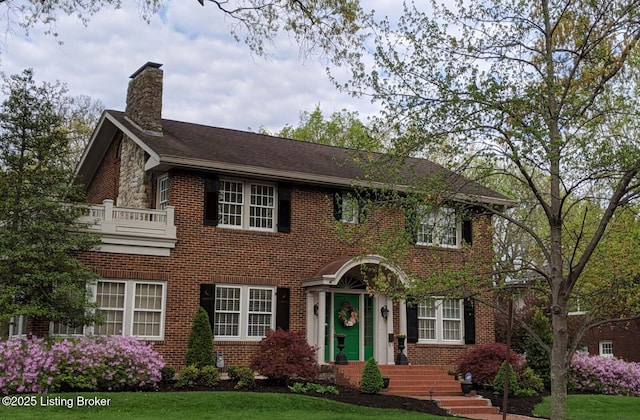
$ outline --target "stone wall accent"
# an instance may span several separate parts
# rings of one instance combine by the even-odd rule
[[[125,114],[143,129],[149,131],[162,134],[162,127],[161,115],[162,109],[163,72],[160,68],[161,64],[153,63],[148,62],[132,75],[128,87]]]
[[[150,175],[144,169],[146,158],[144,150],[136,145],[132,140],[125,136],[122,141],[120,159],[120,171],[118,184],[119,188],[116,202],[118,207],[139,208],[151,208],[151,200]]]

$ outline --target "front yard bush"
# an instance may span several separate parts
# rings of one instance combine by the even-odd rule
[[[472,379],[474,383],[485,384],[492,385],[495,377],[506,355],[506,345],[501,343],[488,344],[478,345],[467,352],[458,360],[457,372],[463,376],[469,371],[472,375]],[[520,373],[524,361],[523,357],[515,352],[510,351],[510,361],[516,373]]]
[[[207,312],[200,306],[192,322],[192,324],[187,349],[185,356],[185,366],[195,365],[199,369],[205,366],[214,366],[213,343],[213,337],[209,318]]]
[[[503,393],[507,369],[508,371],[509,378],[508,391],[508,395],[515,395],[519,388],[518,383],[515,371],[510,363],[508,366],[505,360],[501,365],[493,380],[493,386],[494,392]]]
[[[380,370],[374,358],[372,356],[367,362],[362,372],[361,379],[359,384],[361,392],[372,393],[376,393],[380,392],[383,388],[383,378]]]
[[[309,345],[302,334],[291,331],[285,331],[279,328],[275,331],[268,331],[253,358],[250,367],[260,374],[275,382],[288,384],[291,379],[298,379],[311,380],[317,377],[318,367],[315,358],[315,349]]]
[[[129,337],[107,336],[103,337],[85,337],[77,339],[47,340],[40,338],[0,341],[0,394],[29,393],[41,393],[59,391],[108,391],[154,388],[161,379],[161,370],[164,365],[162,358],[151,346]]]
[[[605,394],[611,395],[640,396],[640,364],[613,358],[605,358],[598,356],[592,356],[575,354],[570,365],[568,386],[571,391]]]
[[[235,389],[250,389],[254,388],[255,384],[255,375],[253,370],[247,366],[233,366],[228,368],[228,373],[229,377],[232,381],[236,382]]]

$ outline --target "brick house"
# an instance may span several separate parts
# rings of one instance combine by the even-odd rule
[[[54,334],[125,334],[153,342],[170,366],[181,367],[193,317],[200,304],[208,311],[213,331],[215,351],[223,351],[226,365],[247,364],[268,329],[282,328],[303,332],[310,344],[317,347],[320,364],[334,361],[337,353],[336,334],[346,334],[345,350],[348,360],[366,360],[373,355],[380,364],[393,364],[397,346],[392,334],[407,334],[407,356],[412,364],[452,364],[470,345],[494,342],[493,311],[471,299],[435,299],[415,305],[393,301],[384,295],[369,296],[364,273],[372,269],[403,282],[411,275],[428,276],[444,266],[463,267],[466,249],[472,249],[478,272],[488,273],[492,254],[491,215],[475,210],[464,221],[454,208],[445,205],[418,223],[415,246],[402,265],[391,264],[360,245],[351,244],[336,232],[336,224],[352,226],[376,220],[380,230],[388,229],[405,216],[400,210],[386,207],[369,215],[366,222],[359,220],[358,202],[349,193],[363,175],[347,149],[171,120],[161,119],[163,73],[159,64],[147,63],[131,76],[125,112],[105,110],[77,169],[93,206],[88,218],[102,238],[101,249],[81,255],[84,262],[94,266],[100,277],[93,294],[106,322],[102,325],[71,330],[62,325],[49,325]],[[500,206],[509,204],[504,196],[466,179],[455,196],[460,202]],[[462,178],[429,161],[413,158],[410,162],[422,176],[443,175],[459,182]],[[353,326],[339,320],[340,309],[354,309],[360,316]]]

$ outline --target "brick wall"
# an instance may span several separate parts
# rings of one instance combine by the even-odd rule
[[[120,158],[122,135],[118,134],[112,141],[100,164],[97,168],[94,177],[89,184],[87,188],[87,198],[90,203],[97,204],[101,204],[104,199],[111,199],[116,201],[119,190],[120,168],[121,159]],[[114,205],[119,205],[115,201]]]
[[[364,250],[359,246],[351,246],[335,233],[331,196],[334,191],[317,187],[293,186],[291,204],[291,233],[268,233],[204,226],[202,222],[203,212],[204,178],[196,173],[173,171],[169,173],[169,204],[175,207],[175,221],[179,238],[169,257],[155,257],[93,252],[82,255],[85,262],[96,267],[102,278],[166,280],[168,285],[164,341],[155,344],[169,365],[178,367],[182,365],[192,319],[199,304],[199,289],[201,283],[266,285],[290,288],[290,329],[304,332],[306,300],[300,280],[310,278],[322,267],[341,257],[358,255]],[[424,276],[446,265],[462,267],[470,256],[469,252],[455,249],[445,250],[428,247],[422,247],[408,256],[404,269]],[[411,363],[440,363],[450,365],[468,346],[427,346],[410,344]],[[487,268],[489,259],[480,260],[491,256],[490,237],[490,220],[488,216],[480,216],[474,226],[474,265],[481,271]],[[247,364],[258,343],[254,341],[239,342],[218,340],[214,343],[216,351],[224,351],[226,365]],[[476,304],[477,343],[493,342],[493,315],[489,309]],[[92,197],[103,197],[113,193],[110,183],[95,181],[90,188]],[[105,177],[110,176],[117,164],[106,158],[99,169]],[[391,212],[373,230],[379,233],[395,224],[388,218],[399,215]]]

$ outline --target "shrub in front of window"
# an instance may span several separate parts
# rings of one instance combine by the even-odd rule
[[[131,390],[154,388],[161,379],[160,371],[164,365],[162,358],[151,346],[130,337],[109,336],[105,337],[87,337],[49,341],[39,338],[31,338],[24,340],[10,340],[0,342],[0,394],[29,393],[42,393],[60,391],[90,390],[96,391]]]
[[[490,343],[476,346],[467,352],[459,359],[456,372],[463,376],[468,372],[472,373],[473,382],[475,383],[492,385],[495,377],[506,355],[506,345],[499,343]],[[522,370],[524,360],[522,356],[511,350],[510,355],[510,360],[517,374]]]
[[[568,386],[571,391],[594,393],[613,395],[640,396],[640,363],[626,362],[619,359],[575,354],[570,365]]]
[[[275,382],[288,384],[291,379],[301,379],[310,380],[316,378],[318,373],[318,367],[315,359],[316,349],[309,345],[303,335],[297,332],[283,330],[279,328],[275,331],[268,331],[266,337],[261,341],[260,345],[251,362],[251,368],[260,374]]]
[[[230,380],[236,382],[235,389],[252,389],[255,385],[255,375],[253,370],[247,366],[233,366],[228,368],[228,373]]]
[[[372,393],[377,393],[382,390],[384,385],[383,378],[377,363],[374,358],[370,358],[365,365],[362,372],[361,379],[359,384],[361,392]]]
[[[185,366],[195,365],[198,369],[207,366],[214,366],[213,343],[213,337],[207,312],[200,306],[193,320],[186,353],[185,358]]]

